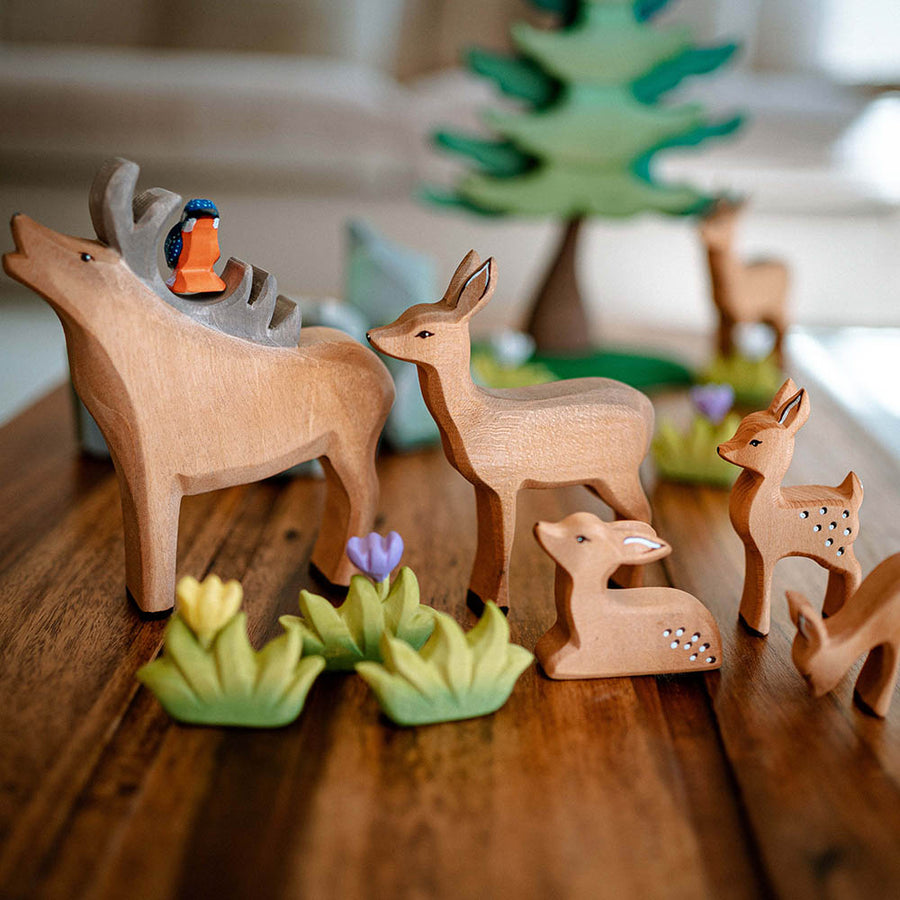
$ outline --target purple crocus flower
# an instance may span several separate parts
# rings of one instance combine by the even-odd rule
[[[722,422],[734,404],[734,389],[730,384],[724,383],[722,384],[708,384],[691,387],[690,397],[693,404],[699,413],[716,425]]]
[[[370,533],[364,537],[350,537],[347,546],[347,554],[353,564],[376,582],[383,582],[388,578],[391,572],[399,563],[404,551],[403,540],[397,532],[391,531],[385,538],[375,532]]]

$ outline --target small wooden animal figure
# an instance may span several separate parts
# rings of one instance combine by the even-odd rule
[[[717,337],[718,352],[723,357],[731,357],[735,351],[734,328],[739,323],[762,323],[772,327],[775,336],[774,351],[779,366],[783,366],[783,342],[788,323],[786,307],[788,283],[788,272],[784,262],[768,259],[745,263],[737,255],[733,248],[734,234],[744,203],[720,199],[699,223],[699,234],[707,250],[713,299],[719,318]]]
[[[768,410],[751,413],[742,420],[733,438],[718,447],[719,456],[743,469],[730,493],[730,519],[745,546],[746,571],[739,615],[751,630],[763,636],[769,632],[771,580],[775,563],[786,556],[809,557],[830,571],[823,612],[833,616],[860,585],[861,569],[852,549],[859,529],[858,513],[863,497],[862,483],[852,471],[837,488],[812,485],[781,487],[792,458],[795,436],[810,414],[809,394],[788,379],[776,394]]]
[[[555,590],[557,622],[538,642],[534,651],[549,678],[574,679],[671,673],[715,669],[721,667],[721,639],[713,616],[699,600],[684,591],[666,587],[649,587],[615,590],[607,588],[608,577],[619,565],[642,565],[666,557],[672,550],[647,523],[635,521],[604,522],[591,513],[577,512],[556,523],[538,522],[533,529],[538,543],[557,563]]]
[[[2,257],[5,271],[43,296],[56,311],[64,326],[73,385],[105,435],[118,476],[124,517],[127,587],[142,611],[159,612],[171,607],[175,596],[176,542],[181,497],[268,477],[311,458],[321,457],[327,481],[323,520],[311,561],[331,582],[346,585],[355,569],[344,551],[350,536],[371,531],[379,489],[374,462],[376,445],[393,398],[393,384],[386,369],[373,352],[337,330],[300,327],[294,303],[278,296],[272,276],[232,259],[224,270],[229,288],[222,297],[197,301],[181,299],[164,285],[155,258],[166,219],[181,204],[178,196],[157,188],[133,198],[139,167],[124,160],[115,160],[103,167],[92,188],[91,211],[99,241],[62,236],[21,214],[11,220],[16,251]]]
[[[497,266],[492,258],[483,263],[472,250],[457,268],[443,298],[435,303],[413,305],[391,324],[368,332],[370,343],[387,355],[417,363],[423,397],[441,432],[444,451],[451,464],[476,488],[478,546],[469,586],[469,606],[478,613],[487,599],[509,608],[508,575],[519,489],[583,484],[603,500],[622,518],[650,520],[651,510],[639,479],[639,466],[648,449],[653,429],[654,411],[650,402],[640,391],[606,378],[584,378],[511,389],[486,390],[477,386],[471,378],[469,321],[491,298],[497,282]],[[634,583],[641,570],[621,572],[620,581]]]
[[[832,616],[823,620],[804,596],[789,590],[787,596],[792,620],[798,629],[791,652],[794,664],[809,684],[815,696],[820,697],[832,690],[861,655],[869,653],[856,681],[855,696],[858,704],[867,711],[881,717],[887,716],[897,680],[900,663],[900,552],[886,559],[869,574],[847,604]]]
[[[208,199],[194,198],[185,205],[181,219],[169,232],[164,247],[167,264],[174,270],[172,276],[166,282],[172,291],[179,294],[192,294],[218,292],[226,288],[225,282],[215,273],[213,267],[220,257],[218,238],[219,214],[214,204]]]

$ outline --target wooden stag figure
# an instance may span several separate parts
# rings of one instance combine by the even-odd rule
[[[887,715],[894,692],[900,667],[900,552],[887,558],[868,575],[850,601],[834,615],[823,620],[803,594],[787,591],[791,618],[798,630],[792,649],[793,663],[806,680],[815,696],[820,697],[832,690],[861,656],[868,654],[856,682],[855,699],[864,710],[880,717]]]
[[[763,636],[769,632],[771,584],[775,562],[790,555],[811,558],[830,572],[823,610],[827,616],[836,613],[860,585],[861,569],[853,550],[859,527],[859,510],[864,492],[858,477],[851,471],[838,487],[811,485],[781,487],[793,455],[795,435],[807,420],[810,410],[809,395],[789,378],[776,394],[768,410],[751,413],[742,420],[732,440],[718,446],[719,456],[743,469],[730,493],[730,519],[745,546],[746,570],[739,615],[751,630]]]
[[[3,256],[5,272],[42,295],[56,311],[64,327],[73,384],[104,434],[117,472],[124,516],[127,588],[143,612],[169,610],[174,600],[178,519],[181,497],[268,477],[310,458],[321,458],[326,476],[325,511],[311,561],[330,582],[346,585],[354,569],[344,552],[348,538],[371,530],[378,490],[374,461],[376,444],[394,395],[388,372],[373,352],[332,328],[300,328],[299,310],[293,302],[278,295],[273,276],[231,258],[222,274],[227,287],[220,296],[194,302],[171,293],[161,278],[156,258],[166,221],[180,205],[181,197],[158,188],[133,196],[139,170],[135,163],[115,158],[102,167],[91,190],[90,210],[98,241],[62,236],[21,214],[11,220],[16,251]]]
[[[488,390],[476,386],[470,375],[470,319],[489,302],[497,282],[497,266],[492,258],[483,263],[472,250],[458,267],[442,300],[412,306],[391,324],[368,332],[371,344],[387,355],[416,363],[423,397],[439,428],[447,459],[475,488],[477,512],[477,550],[469,586],[469,606],[478,613],[487,599],[509,608],[508,568],[515,527],[517,493],[524,488],[546,488],[582,484],[606,502],[620,518],[650,521],[651,510],[639,479],[639,466],[648,449],[653,430],[654,410],[646,396],[629,386],[606,378],[584,378],[512,389]],[[640,569],[629,568],[616,579],[634,585],[640,578]]]

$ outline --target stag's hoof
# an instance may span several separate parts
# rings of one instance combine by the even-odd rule
[[[485,603],[478,594],[470,589],[467,592],[467,605],[471,612],[479,618],[483,615],[485,608]],[[499,606],[500,611],[508,617],[509,611],[509,606]]]

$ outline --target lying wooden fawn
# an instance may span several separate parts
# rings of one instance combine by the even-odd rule
[[[777,393],[768,410],[749,414],[741,422],[733,438],[717,447],[720,457],[744,469],[735,483],[730,498],[730,520],[745,546],[746,571],[739,615],[751,630],[763,635],[769,632],[771,581],[775,562],[790,555],[810,558],[830,571],[823,612],[832,616],[859,586],[862,571],[852,548],[859,528],[858,512],[863,498],[863,486],[852,471],[837,488],[809,485],[782,488],[782,482],[791,462],[796,434],[809,417],[810,407],[808,393],[789,378]]]
[[[900,664],[900,552],[886,559],[869,574],[847,604],[833,616],[823,620],[804,596],[789,590],[787,596],[792,620],[798,629],[791,652],[794,664],[807,681],[815,696],[820,697],[834,688],[860,656],[869,653],[856,681],[855,694],[858,705],[881,718],[887,715],[897,681]]]
[[[55,232],[20,214],[11,221],[17,250],[3,257],[5,271],[43,296],[55,310],[64,327],[73,384],[104,434],[118,475],[124,519],[127,587],[142,611],[157,612],[170,608],[174,602],[178,516],[181,497],[267,477],[310,458],[321,457],[326,475],[325,511],[311,561],[332,583],[347,584],[355,569],[345,555],[347,538],[370,530],[377,503],[378,484],[374,464],[376,444],[393,398],[393,381],[374,353],[340,332],[325,328],[300,329],[293,303],[277,296],[273,277],[233,260],[225,269],[226,295],[199,301],[195,309],[166,289],[155,259],[167,218],[180,204],[179,196],[157,189],[132,199],[139,168],[119,159],[101,170],[92,192],[91,213],[100,241],[73,238]]]
[[[662,558],[672,551],[647,523],[635,521],[604,522],[591,513],[578,512],[556,523],[539,522],[533,528],[537,541],[557,564],[555,590],[557,622],[538,642],[534,651],[549,678],[568,679],[671,673],[720,668],[721,664],[721,639],[713,616],[699,600],[684,591],[666,587],[652,587],[612,590],[607,587],[608,577],[622,564],[639,566]]]
[[[721,199],[699,223],[699,234],[707,250],[713,301],[718,314],[717,344],[719,354],[727,358],[735,352],[734,329],[737,324],[762,322],[772,328],[775,336],[774,350],[779,366],[783,364],[783,342],[788,323],[787,310],[788,270],[782,261],[768,259],[744,263],[733,250],[734,234],[743,204]]]
[[[447,459],[476,489],[478,546],[469,586],[469,604],[476,612],[488,598],[508,609],[508,566],[513,541],[518,490],[525,488],[548,488],[577,484],[585,485],[624,518],[650,520],[651,509],[640,482],[638,468],[647,451],[653,429],[653,407],[640,391],[606,378],[586,378],[505,390],[484,390],[473,383],[470,372],[469,320],[490,300],[497,282],[497,268],[493,258],[482,264],[474,250],[459,265],[443,298],[435,303],[415,305],[404,312],[394,323],[368,332],[371,344],[389,356],[417,363],[424,400],[439,427]],[[633,570],[620,576],[627,581],[640,575]]]

